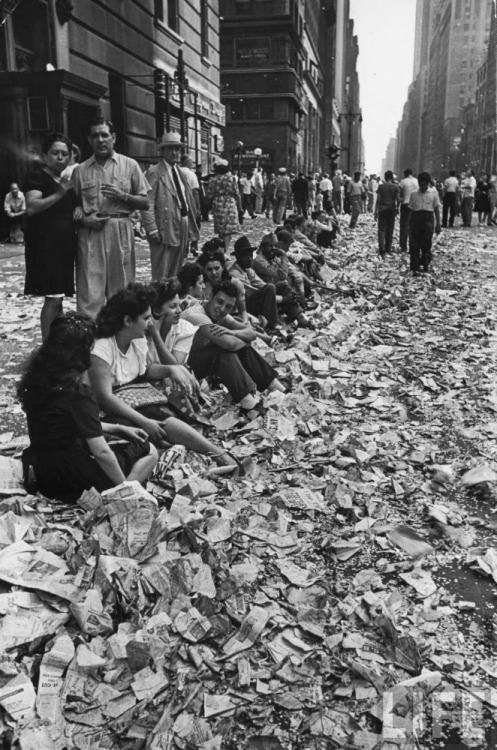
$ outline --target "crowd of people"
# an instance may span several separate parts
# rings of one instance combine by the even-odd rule
[[[378,251],[381,259],[391,252],[396,218],[400,213],[399,252],[409,252],[412,273],[429,271],[433,233],[454,225],[454,215],[460,211],[465,226],[471,223],[474,196],[481,221],[495,222],[495,182],[485,176],[477,184],[471,173],[460,179],[452,173],[440,188],[425,171],[415,177],[408,168],[399,182],[389,170],[382,179],[354,174],[289,175],[283,166],[276,174],[232,174],[228,161],[219,158],[207,182],[197,176],[178,133],[165,133],[159,144],[159,161],[143,173],[137,162],[116,152],[113,123],[101,117],[90,127],[89,140],[94,155],[80,164],[79,150],[63,133],[49,133],[43,145],[42,161],[27,176],[22,194],[14,183],[9,193],[12,219],[23,223],[26,260],[25,294],[44,297],[41,315],[42,346],[29,359],[17,393],[26,413],[31,446],[24,454],[25,469],[33,468],[39,488],[46,496],[74,500],[87,488],[105,489],[128,479],[145,480],[158,460],[158,452],[175,443],[212,458],[216,463],[237,470],[238,461],[195,428],[202,423],[202,381],[225,389],[227,398],[247,412],[257,408],[262,392],[285,391],[286,385],[253,344],[259,339],[270,347],[290,343],[297,328],[316,328],[309,312],[316,308],[327,288],[326,266],[333,266],[332,249],[338,233],[353,233],[361,213],[371,213],[378,222]],[[146,237],[150,250],[150,282],[135,283],[135,237]],[[242,232],[246,215],[263,215],[266,233],[256,247]],[[198,248],[200,223],[212,213],[215,236]],[[63,313],[63,299],[76,294],[77,312]]]

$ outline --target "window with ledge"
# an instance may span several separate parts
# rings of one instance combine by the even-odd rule
[[[179,26],[178,21],[178,8],[179,0],[154,0],[154,15],[156,20],[166,25],[170,29],[176,33],[178,33]]]

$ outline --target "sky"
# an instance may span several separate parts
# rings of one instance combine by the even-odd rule
[[[358,67],[365,148],[366,173],[379,173],[390,137],[394,137],[413,75],[413,65],[416,0],[350,0],[350,16],[354,21],[354,32],[358,37],[359,48]]]

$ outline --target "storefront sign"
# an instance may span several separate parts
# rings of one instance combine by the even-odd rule
[[[271,43],[270,38],[254,38],[244,39],[236,39],[236,67],[269,67],[271,58]]]

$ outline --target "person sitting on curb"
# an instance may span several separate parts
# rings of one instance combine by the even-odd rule
[[[304,311],[316,309],[317,304],[312,297],[312,290],[313,282],[303,271],[307,262],[312,263],[312,259],[298,245],[294,244],[293,236],[288,230],[278,230],[276,234],[278,245],[283,254],[283,261],[288,264],[289,274],[293,284],[299,295],[299,302]]]
[[[253,329],[238,321],[230,315],[236,304],[237,290],[231,281],[222,281],[212,288],[212,297],[202,305],[190,307],[181,314],[183,318],[198,327],[187,362],[199,380],[213,375],[218,377],[221,382],[227,389],[233,400],[245,409],[253,409],[259,401],[255,395],[256,390],[261,391],[285,390],[277,377],[277,373],[250,345],[257,335]]]
[[[314,328],[313,324],[306,318],[299,303],[299,293],[294,284],[296,271],[289,263],[288,259],[279,247],[278,238],[273,234],[268,234],[263,237],[257,254],[253,262],[253,270],[265,283],[271,283],[275,285],[277,295],[283,298],[279,306],[280,313],[286,316],[289,323],[296,321],[300,328]]]
[[[47,497],[67,502],[76,502],[85,490],[95,489],[99,492],[109,489],[127,480],[145,482],[158,460],[157,452],[143,429],[122,424],[101,423],[97,403],[91,390],[83,380],[90,363],[90,352],[95,340],[96,324],[90,317],[76,313],[65,313],[53,320],[45,342],[31,355],[17,389],[17,395],[26,413],[30,444],[23,454],[23,466],[26,479],[30,465],[34,471],[37,489]],[[119,441],[109,444],[105,438],[111,436]]]
[[[161,403],[129,405],[119,391],[124,386],[139,382],[171,378],[174,387],[181,389],[188,396],[195,396],[198,392],[198,383],[186,367],[174,364],[166,365],[149,362],[146,334],[151,322],[151,306],[155,304],[156,296],[154,291],[149,285],[131,284],[108,300],[97,316],[97,336],[91,355],[91,365],[89,371],[90,382],[100,407],[109,417],[142,428],[156,446],[165,447],[174,444],[184,445],[187,449],[212,457],[218,464],[234,466],[238,463],[221,448],[205,438],[189,425],[172,416],[166,404]]]

